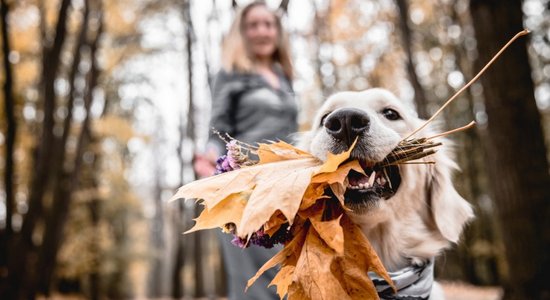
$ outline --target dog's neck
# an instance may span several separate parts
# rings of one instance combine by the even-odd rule
[[[376,288],[380,299],[390,299],[397,300],[416,299],[421,300],[431,298],[432,292],[432,288],[434,281],[434,259],[432,258],[423,264],[408,266],[397,271],[388,273],[394,285],[395,291],[388,283],[388,282],[377,274],[373,272],[368,273]]]
[[[358,222],[358,224],[380,258],[386,269],[391,272],[399,270],[411,265],[421,265],[438,255],[440,251],[448,246],[448,241],[443,238],[437,231],[431,230],[423,223],[421,219],[416,220],[411,218],[402,222],[396,222],[377,220],[373,218],[367,218],[368,222]]]
[[[398,250],[402,248],[398,246],[401,242],[396,234],[394,234],[394,230],[389,223],[383,222],[385,223],[380,223],[375,226],[371,224],[360,224],[363,231],[369,241],[380,258],[385,267],[390,271],[394,271],[402,268],[408,265],[408,259]]]

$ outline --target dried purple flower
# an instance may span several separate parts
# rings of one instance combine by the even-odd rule
[[[252,245],[260,246],[266,248],[271,248],[277,244],[284,244],[292,239],[292,235],[287,224],[286,226],[282,225],[278,231],[274,233],[271,237],[264,232],[263,228],[262,228],[251,235],[248,245],[246,239],[241,238],[234,234],[234,239],[230,242],[234,245],[241,248],[246,248]]]
[[[227,154],[219,157],[216,162],[216,168],[215,175],[231,171],[236,169],[240,169],[244,165],[249,165],[250,163],[248,156],[242,152],[242,148],[236,140],[232,140],[226,144]]]

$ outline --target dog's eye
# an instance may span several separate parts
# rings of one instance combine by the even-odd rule
[[[390,108],[387,108],[383,110],[382,113],[386,119],[394,121],[397,120],[402,119],[399,113],[396,111]]]
[[[330,113],[327,113],[322,116],[322,117],[319,125],[322,126],[324,125],[324,122],[326,118]]]

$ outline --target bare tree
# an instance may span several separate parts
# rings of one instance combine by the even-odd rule
[[[14,105],[15,100],[13,90],[13,77],[11,64],[9,58],[11,50],[11,45],[9,37],[8,18],[10,8],[5,0],[1,0],[0,3],[1,14],[0,18],[1,26],[3,63],[4,71],[4,83],[3,87],[4,107],[4,111],[7,123],[6,138],[4,180],[6,211],[6,219],[5,232],[0,235],[0,243],[0,268],[6,268],[9,260],[9,256],[7,245],[9,245],[13,233],[12,224],[12,217],[14,209],[14,185],[13,181],[14,175],[14,150],[17,124],[15,117],[15,110]]]
[[[44,237],[38,262],[38,268],[40,276],[39,290],[49,296],[51,282],[55,265],[57,254],[62,243],[64,226],[68,214],[73,192],[76,190],[79,183],[81,166],[84,152],[90,141],[91,134],[90,131],[91,114],[90,110],[93,102],[93,90],[96,88],[99,74],[96,55],[98,48],[99,39],[101,35],[103,26],[102,17],[102,13],[98,8],[99,1],[95,1],[96,10],[99,26],[92,40],[85,41],[90,53],[90,70],[87,75],[87,80],[86,91],[84,95],[84,106],[86,113],[78,139],[74,161],[70,170],[66,170],[63,166],[64,160],[60,161],[58,180],[54,183],[53,204],[49,214],[46,220]],[[89,0],[85,0],[85,22],[81,25],[87,27],[87,14],[89,14]],[[86,28],[82,26],[82,29],[85,33]],[[65,144],[62,145],[64,149]]]
[[[485,143],[489,182],[497,208],[510,274],[504,285],[505,289],[504,299],[549,299],[550,289],[546,273],[550,266],[550,191],[550,177],[540,117],[534,98],[534,91],[525,39],[521,39],[511,46],[501,59],[482,79],[486,111],[488,118],[486,136],[482,139]],[[470,5],[477,41],[479,55],[478,66],[486,62],[506,40],[523,28],[523,18],[521,2],[509,0],[498,1],[490,0],[471,0]]]
[[[31,180],[29,191],[28,210],[25,216],[20,234],[11,246],[12,257],[10,257],[9,268],[10,299],[23,298],[25,293],[29,293],[32,280],[36,268],[27,266],[27,262],[36,260],[29,256],[34,248],[32,237],[35,227],[43,212],[43,198],[49,183],[48,179],[51,172],[51,158],[55,138],[53,133],[53,129],[55,124],[54,113],[56,106],[56,96],[54,85],[60,63],[61,52],[66,38],[70,0],[62,0],[59,7],[57,22],[55,28],[53,42],[49,43],[43,42],[42,74],[43,104],[44,118],[42,124],[42,131],[35,158],[35,171]],[[27,273],[32,274],[27,277]]]
[[[402,41],[402,45],[406,55],[406,68],[409,80],[414,90],[414,100],[419,117],[426,119],[426,118],[430,117],[427,110],[427,100],[425,92],[419,81],[415,68],[413,60],[412,41],[412,33],[408,22],[409,18],[409,5],[407,0],[395,0],[398,7],[399,15],[399,26],[401,33]]]

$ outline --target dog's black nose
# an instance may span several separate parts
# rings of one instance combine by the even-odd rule
[[[351,146],[357,136],[369,130],[370,120],[366,113],[358,109],[341,109],[336,111],[335,111],[327,116],[323,124],[327,132],[336,139],[343,141],[346,145]]]

